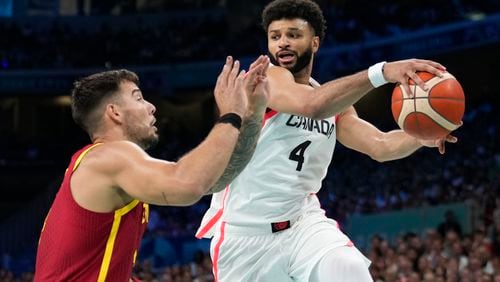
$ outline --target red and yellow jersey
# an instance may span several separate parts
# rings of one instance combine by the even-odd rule
[[[35,281],[129,281],[133,265],[135,262],[140,242],[147,225],[149,209],[148,204],[135,200],[114,212],[102,213],[93,212],[79,206],[73,198],[70,187],[70,180],[73,173],[86,153],[98,144],[93,144],[85,147],[74,154],[72,158],[58,193],[46,218],[40,237],[36,260]]]

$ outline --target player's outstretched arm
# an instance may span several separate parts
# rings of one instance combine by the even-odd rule
[[[402,130],[394,130],[387,132],[382,132],[371,124],[358,117],[353,107],[349,107],[339,118],[337,125],[337,139],[345,146],[365,154],[377,161],[381,162],[400,159],[408,156],[423,146],[432,147],[437,147],[442,155],[445,152],[444,147],[445,142],[456,143],[458,139],[450,135],[445,138],[437,140],[432,140],[424,141],[416,139],[406,133]]]
[[[269,58],[266,56],[260,56],[257,60],[252,63],[248,72],[245,78],[244,85],[245,92],[248,98],[248,106],[236,147],[224,172],[217,182],[209,191],[209,193],[215,193],[224,189],[243,170],[250,160],[255,150],[262,126],[263,119],[269,95],[269,88],[266,76],[266,72],[269,65]]]
[[[327,118],[340,113],[360,99],[382,81],[382,83],[389,82],[393,83],[400,82],[404,87],[408,88],[408,79],[413,79],[423,88],[425,83],[415,74],[418,71],[426,71],[441,77],[441,72],[446,69],[440,64],[432,61],[415,59],[391,62],[379,65],[380,67],[371,72],[369,79],[368,70],[363,71],[328,82],[317,88],[313,89],[306,85],[296,82],[292,74],[286,69],[279,67],[271,67],[268,72],[271,94],[269,102],[269,107],[280,112],[289,113],[319,119]]]
[[[114,157],[111,153],[110,158],[116,159],[116,165],[119,169],[112,175],[116,186],[121,187],[127,194],[136,199],[146,202],[161,205],[190,205],[197,201],[212,187],[222,174],[229,161],[239,135],[239,131],[234,125],[227,123],[217,123],[204,141],[198,146],[175,163],[171,163],[149,157],[145,152],[127,142],[122,142],[115,147],[121,147]],[[235,113],[240,116],[244,115],[248,98],[244,96],[243,83],[245,72],[239,72],[239,61],[234,62],[229,56],[222,71],[218,78],[214,93],[221,115],[228,113]]]

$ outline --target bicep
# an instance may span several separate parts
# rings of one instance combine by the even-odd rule
[[[296,83],[292,74],[287,71],[280,69],[271,68],[268,72],[268,78],[270,91],[270,95],[268,103],[268,107],[280,112],[310,117],[311,113],[311,109],[309,107],[312,97],[313,88],[307,85]]]
[[[349,148],[373,157],[375,151],[379,140],[381,140],[383,133],[373,125],[362,119],[358,116],[354,108],[352,106],[340,115],[337,124],[337,140],[345,146]]]
[[[196,195],[189,180],[184,180],[178,176],[176,163],[169,162],[153,158],[140,149],[118,152],[122,156],[116,158],[118,168],[113,175],[114,183],[123,190],[130,196],[141,201],[158,205],[186,205],[191,204]]]

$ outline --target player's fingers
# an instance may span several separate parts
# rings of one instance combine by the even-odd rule
[[[244,82],[246,74],[246,71],[245,70],[241,70],[237,77],[236,76],[235,87],[241,87],[241,86]]]
[[[261,62],[263,56],[262,55],[260,56],[250,65],[249,70],[253,69],[254,68],[258,65],[262,63]]]
[[[259,83],[265,80],[266,78],[266,76],[262,75],[258,75],[256,78],[256,82]]]
[[[226,59],[226,60],[225,64],[221,73],[221,78],[223,79],[222,83],[227,82],[227,79],[229,74],[232,69],[233,64],[233,60],[232,56],[228,56]]]
[[[431,65],[433,67],[441,70],[444,71],[446,70],[446,67],[439,63],[434,61],[429,60],[417,59],[416,61],[420,63],[427,64],[427,65]]]
[[[428,89],[428,88],[424,81],[414,72],[408,72],[407,74],[422,90],[427,91]]]
[[[444,139],[442,140],[439,141],[438,149],[439,147],[439,152],[440,154],[444,154],[445,152],[445,143]]]
[[[269,67],[270,61],[269,57],[267,56],[263,56],[263,65],[262,70],[259,74],[265,77],[267,77],[267,71]]]
[[[451,135],[447,135],[449,136],[446,136],[446,142],[453,143],[457,143],[458,139],[457,137]]]
[[[409,98],[413,98],[414,95],[406,79],[402,82],[401,81],[401,85]]]
[[[255,91],[255,92],[262,93],[267,97],[269,96],[269,87],[268,80],[266,77],[260,76],[257,78],[259,82],[256,86]]]
[[[227,75],[229,68],[228,62],[229,60],[229,56],[228,56],[220,74],[218,76],[216,82],[216,84],[214,89],[214,93],[219,93],[219,90],[220,92],[222,88],[224,88],[227,83]]]
[[[418,70],[421,71],[425,71],[433,74],[439,77],[443,77],[443,71],[438,68],[435,67],[429,64],[419,64],[418,66]]]
[[[229,69],[230,63],[229,65],[230,57],[231,56],[227,56],[226,59],[225,64],[224,64],[222,69],[217,78],[217,82],[222,82],[223,79],[226,75]]]
[[[261,70],[262,66],[262,64],[260,64],[253,67],[253,68],[248,71],[245,77],[246,83],[250,84],[249,85],[257,83],[255,81],[256,78],[259,74]]]
[[[233,59],[232,56],[227,56],[226,61],[221,72],[218,77],[217,82],[217,86],[218,84],[219,88],[224,88],[227,86],[228,80],[228,76],[232,68],[233,63]]]
[[[235,81],[239,73],[240,64],[239,60],[236,60],[233,65],[231,70],[228,76],[228,87],[230,88],[234,87]]]

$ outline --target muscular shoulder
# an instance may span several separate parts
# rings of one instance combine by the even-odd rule
[[[271,65],[268,69],[267,74],[268,78],[272,80],[276,80],[281,81],[284,79],[289,81],[293,81],[294,83],[294,78],[291,72],[283,67]]]
[[[346,134],[342,134],[347,131],[348,132],[352,131],[359,123],[360,120],[354,107],[352,106],[351,106],[338,115],[337,124],[337,137],[340,142],[343,142],[344,140],[343,136]]]
[[[290,71],[284,68],[276,66],[271,66],[268,70],[267,75],[269,80],[270,92],[270,97],[268,102],[268,106],[276,111],[304,116],[311,116],[311,107],[308,107],[311,101],[311,94],[314,90],[314,88],[307,84],[297,83]]]
[[[94,171],[109,174],[114,173],[126,166],[135,159],[144,157],[147,154],[139,146],[132,142],[128,141],[114,141],[112,142],[106,142],[92,149],[87,155],[82,162],[81,166],[92,167]]]

